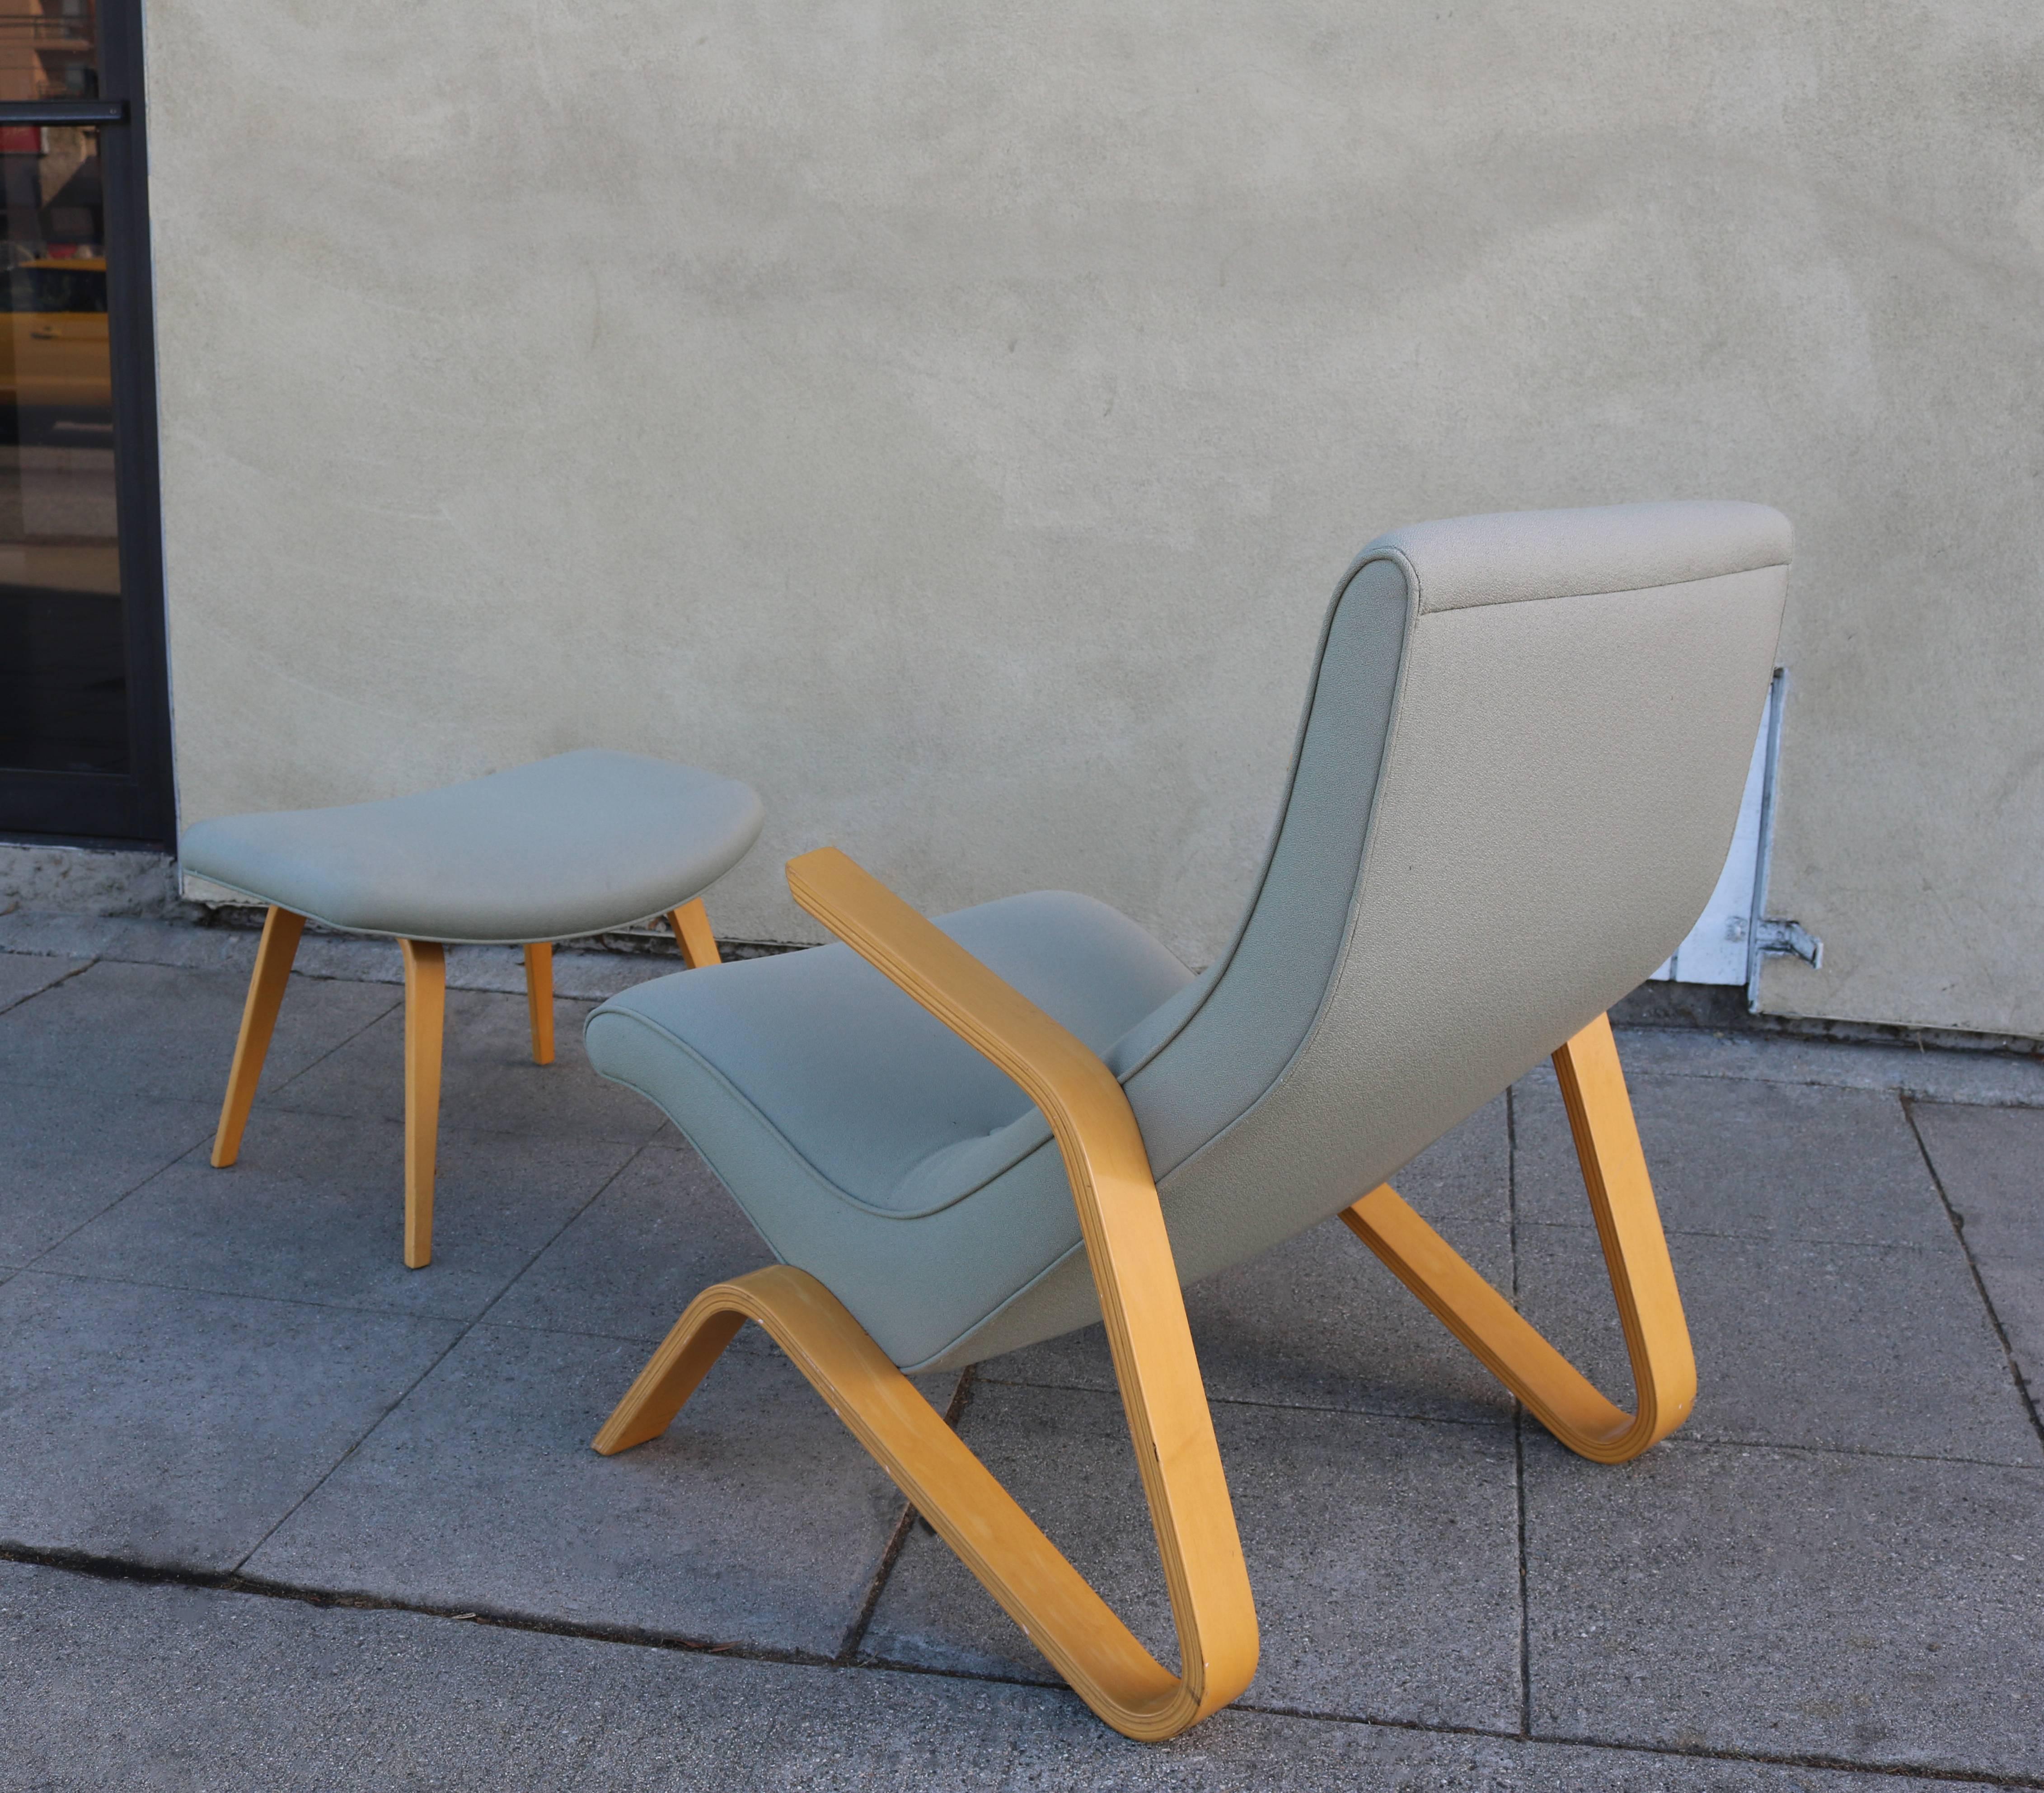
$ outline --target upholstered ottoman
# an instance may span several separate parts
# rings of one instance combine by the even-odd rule
[[[185,868],[270,906],[246,1002],[211,1161],[218,1168],[234,1164],[300,937],[308,918],[348,931],[398,937],[405,964],[405,1199],[404,1261],[415,1269],[429,1263],[448,943],[523,946],[535,1060],[553,1060],[551,943],[667,914],[688,967],[717,963],[720,956],[699,894],[744,856],[760,831],[764,811],[749,786],[686,766],[628,753],[584,749],[414,796],[331,808],[230,817],[194,825],[180,841]]]

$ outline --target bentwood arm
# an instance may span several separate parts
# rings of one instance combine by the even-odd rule
[[[1228,1703],[1249,1684],[1258,1652],[1254,1604],[1178,1279],[1143,1141],[1121,1085],[1091,1049],[836,848],[824,848],[791,860],[786,871],[795,900],[923,1006],[1020,1084],[1048,1119],[1065,1160],[1165,1571],[1184,1664],[1181,1687],[1168,1702],[1174,1731]]]
[[[957,1555],[1093,1709],[1124,1734],[1151,1741],[1174,1736],[1235,1699],[1254,1677],[1258,1633],[1248,1580],[1164,1224],[1142,1139],[1119,1083],[1085,1045],[834,848],[793,861],[789,880],[797,900],[932,1014],[1019,1082],[1049,1118],[1062,1149],[1104,1314],[1178,1633],[1182,1672],[1174,1676],[1153,1658],[819,1279],[781,1264],[705,1289],[678,1322],[594,1441],[609,1455],[663,1433],[746,1318],[764,1327]]]

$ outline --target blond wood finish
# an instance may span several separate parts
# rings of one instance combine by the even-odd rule
[[[1124,1734],[1152,1741],[1177,1734],[1235,1698],[1254,1677],[1258,1647],[1253,1599],[1172,1256],[1143,1143],[1121,1086],[1090,1049],[835,848],[790,861],[788,881],[798,902],[1021,1086],[1049,1120],[1065,1159],[1165,1573],[1184,1666],[1176,1677],[1155,1662],[819,1282],[783,1267],[714,1287],[697,1298],[597,1437],[597,1449],[614,1452],[662,1431],[744,1317],[765,1326],[936,1529],[1097,1714]]]
[[[235,1164],[305,922],[305,917],[272,905],[267,910],[249,984],[211,1158],[213,1167],[225,1168]]]
[[[1343,1221],[1563,1444],[1593,1461],[1626,1462],[1677,1429],[1690,1414],[1697,1384],[1689,1335],[1608,1018],[1601,1015],[1553,1055],[1620,1319],[1635,1387],[1637,1412],[1628,1415],[1600,1393],[1386,1184],[1344,1210]]]
[[[409,1268],[425,1268],[431,1261],[433,1201],[445,1009],[445,948],[441,943],[401,939],[405,971],[405,1210],[403,1258]],[[235,1163],[305,918],[274,905],[268,910],[250,983],[212,1153],[212,1164],[223,1168]],[[524,956],[533,1060],[540,1065],[551,1064],[555,1057],[552,944],[526,944]],[[697,898],[670,912],[669,919],[686,964],[692,968],[721,962],[703,902]]]
[[[549,942],[525,945],[524,956],[533,1061],[541,1066],[552,1064],[555,1056],[555,1022],[553,1003],[552,947]]]
[[[660,1435],[746,1318],[757,1322],[771,1335],[914,1506],[1088,1703],[1124,1733],[1151,1740],[1174,1735],[1224,1700],[1205,1703],[1158,1664],[820,1280],[800,1270],[778,1265],[704,1290],[686,1311],[594,1441],[597,1450],[609,1455]]]
[[[701,898],[697,898],[670,912],[668,918],[686,966],[692,968],[721,963],[720,954]]]
[[[444,948],[440,943],[403,940],[401,944],[405,971],[405,1191],[404,1261],[409,1268],[422,1268],[431,1262],[437,1123],[442,1070],[445,986]]]

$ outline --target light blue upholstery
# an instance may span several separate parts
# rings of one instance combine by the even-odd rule
[[[1789,534],[1777,513],[1748,505],[1666,505],[1460,519],[1379,537],[1350,569],[1330,610],[1276,837],[1242,925],[1212,968],[1196,979],[1124,917],[1065,892],[1010,898],[943,918],[944,929],[1100,1052],[1123,1082],[1148,1149],[1181,1275],[1189,1279],[1243,1260],[1339,1211],[1492,1096],[1646,976],[1687,931],[1713,887],[1733,828],[1781,620]],[[591,1062],[655,1100],[700,1149],[781,1259],[816,1274],[904,1368],[954,1367],[1085,1324],[1098,1315],[1062,1163],[1047,1125],[1020,1090],[846,948],[835,947],[654,981],[605,1003],[586,1025]]]
[[[179,846],[183,868],[241,893],[340,929],[428,941],[482,944],[548,942],[613,929],[683,905],[736,863],[758,837],[764,811],[750,787],[689,767],[639,755],[592,749],[573,752],[464,783],[393,799],[306,810],[238,815],[200,823],[184,831]]]

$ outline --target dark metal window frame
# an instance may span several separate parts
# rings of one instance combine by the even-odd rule
[[[130,741],[129,771],[120,775],[0,768],[0,841],[174,848],[175,829],[167,644],[164,618],[152,280],[147,209],[145,111],[143,96],[140,0],[98,0],[101,98],[0,103],[0,125],[97,125],[104,188],[117,522]]]

